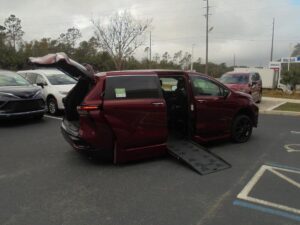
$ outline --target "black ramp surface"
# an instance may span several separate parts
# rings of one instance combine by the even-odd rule
[[[211,173],[226,169],[231,167],[231,165],[219,157],[210,152],[203,147],[189,140],[168,140],[168,151],[172,156],[185,162],[195,170],[202,175],[210,174]]]

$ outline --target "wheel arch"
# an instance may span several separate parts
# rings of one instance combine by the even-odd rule
[[[240,115],[245,115],[249,116],[249,117],[251,120],[254,126],[255,122],[255,116],[252,110],[248,108],[242,108],[238,110],[235,115],[232,121],[233,122],[236,117]]]
[[[52,94],[48,94],[47,98],[46,99],[47,103],[50,98],[54,98],[56,100],[55,96]]]

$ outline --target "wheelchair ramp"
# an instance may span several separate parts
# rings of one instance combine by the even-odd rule
[[[205,149],[205,148],[189,140],[173,140],[168,142],[168,152],[177,159],[181,160],[187,164],[195,170],[202,175],[204,175],[212,173],[226,169],[231,167],[231,165],[219,157]]]

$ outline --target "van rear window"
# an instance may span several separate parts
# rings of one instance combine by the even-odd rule
[[[131,99],[160,98],[162,97],[158,77],[154,76],[138,76],[135,75],[131,76],[125,76],[107,77],[106,83],[105,94],[105,99]]]

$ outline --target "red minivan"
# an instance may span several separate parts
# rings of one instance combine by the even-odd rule
[[[220,81],[228,87],[233,90],[243,92],[248,94],[252,96],[253,100],[257,103],[260,103],[262,99],[262,81],[260,76],[259,73],[255,72],[228,72],[221,76]]]
[[[30,58],[31,62],[38,66],[56,67],[78,78],[78,83],[69,93],[64,100],[65,108],[65,117],[61,126],[62,132],[65,138],[75,149],[87,151],[100,151],[110,153],[113,158],[113,162],[117,163],[164,155],[167,151],[167,140],[171,137],[187,137],[199,143],[231,137],[235,142],[246,142],[252,134],[252,128],[257,126],[258,118],[258,108],[249,95],[233,91],[211,77],[194,72],[166,70],[114,71],[101,73],[94,75],[84,67],[70,59],[62,53],[49,55],[39,58]]]

